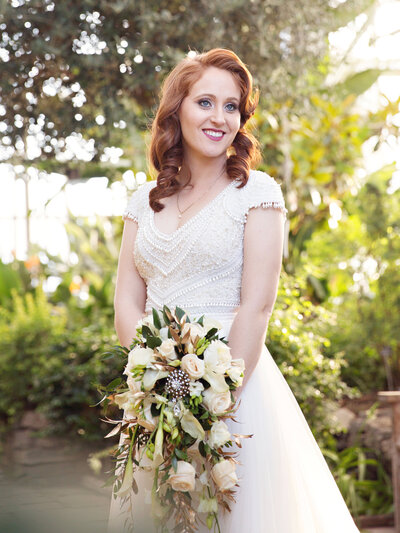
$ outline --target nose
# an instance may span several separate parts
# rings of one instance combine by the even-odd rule
[[[218,106],[216,105],[213,110],[212,116],[211,117],[211,121],[216,125],[217,125],[221,126],[225,121],[224,113],[223,108],[222,106]]]

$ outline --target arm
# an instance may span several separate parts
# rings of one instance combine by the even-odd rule
[[[231,347],[232,358],[243,358],[245,362],[245,371],[243,385],[234,393],[238,397],[249,379],[257,364],[264,344],[269,321],[276,299],[282,260],[284,229],[284,215],[279,209],[258,207],[249,210],[244,233],[244,260],[242,276],[241,297],[240,305],[231,327],[228,345]]]
[[[114,300],[114,308],[115,312],[114,323],[120,344],[129,348],[131,342],[136,333],[135,328],[136,324],[145,314],[146,290],[146,286],[144,281],[139,274],[135,266],[133,258],[133,250],[138,227],[135,220],[126,219],[124,226],[119,257],[118,263],[116,285]]]

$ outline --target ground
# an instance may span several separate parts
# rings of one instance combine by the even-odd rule
[[[111,486],[102,487],[109,476],[106,472],[113,464],[110,458],[106,460],[100,473],[96,474],[89,466],[88,459],[91,452],[100,446],[71,439],[51,438],[36,438],[32,436],[32,429],[26,426],[18,428],[8,440],[3,453],[0,471],[0,533],[105,533],[111,498]]]
[[[41,422],[35,413],[24,417],[23,421],[7,440],[0,466],[0,533],[106,533],[107,521],[111,498],[111,486],[102,487],[110,475],[106,472],[114,466],[111,458],[106,456],[100,471],[97,475],[90,467],[88,460],[92,452],[99,449],[99,443],[94,444],[69,438],[44,437],[40,438],[34,436],[34,430],[40,428]],[[362,533],[395,533],[395,528],[377,528],[367,530],[363,528]],[[110,447],[115,443],[109,442]]]

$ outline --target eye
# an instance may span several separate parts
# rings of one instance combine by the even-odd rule
[[[209,104],[211,104],[211,102],[207,99],[200,99],[202,100],[198,100],[200,101],[198,102],[201,107],[209,107],[207,106],[201,105],[205,102]]]
[[[227,106],[231,106],[230,110],[229,108],[228,110],[230,111],[234,111],[238,109],[238,106],[236,104],[232,103],[228,103]]]

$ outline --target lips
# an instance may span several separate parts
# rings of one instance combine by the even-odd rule
[[[214,141],[219,141],[223,138],[225,134],[226,133],[221,130],[205,129],[202,129],[203,133],[210,139]]]

